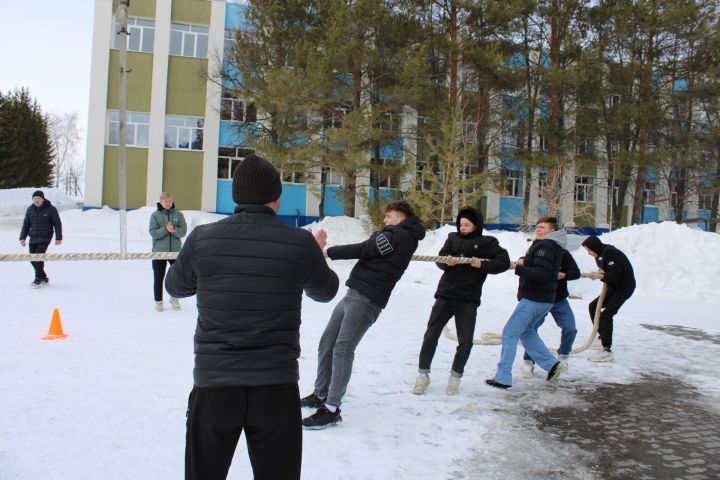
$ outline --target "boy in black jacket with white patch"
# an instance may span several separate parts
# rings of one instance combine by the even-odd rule
[[[387,304],[392,290],[406,269],[420,241],[425,237],[425,230],[408,202],[399,199],[385,206],[384,228],[372,234],[368,240],[357,244],[330,247],[325,249],[326,256],[332,259],[359,259],[347,279],[348,292],[335,308],[323,333],[318,348],[318,364],[314,392],[301,400],[301,406],[317,408],[316,413],[304,419],[303,424],[306,428],[319,429],[341,422],[340,405],[349,383],[356,347]]]
[[[459,393],[459,384],[472,349],[477,310],[481,302],[482,287],[488,274],[497,274],[505,271],[511,266],[507,251],[501,247],[495,237],[483,235],[483,217],[479,211],[470,207],[464,207],[459,212],[457,218],[457,232],[450,233],[438,255],[451,257],[447,264],[437,264],[444,272],[439,282],[435,295],[436,300],[431,312],[419,357],[419,373],[412,391],[415,395],[424,393],[430,383],[429,372],[440,334],[452,316],[455,319],[458,343],[448,382],[446,393],[452,395]],[[458,258],[472,258],[471,264],[458,264]]]

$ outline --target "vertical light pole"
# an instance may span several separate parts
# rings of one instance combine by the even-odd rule
[[[126,95],[127,73],[127,44],[129,33],[127,27],[127,11],[129,6],[130,0],[120,0],[117,13],[120,29],[117,34],[120,35],[120,66],[119,89],[119,207],[120,229],[120,253],[127,253],[127,236],[126,217],[127,200],[126,143]]]

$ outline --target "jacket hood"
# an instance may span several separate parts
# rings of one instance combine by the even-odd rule
[[[595,253],[599,255],[601,254],[606,245],[596,236],[589,236],[583,241],[581,245],[588,248]]]
[[[397,225],[397,227],[402,228],[408,231],[412,236],[418,240],[422,240],[425,236],[425,228],[422,224],[417,216],[410,216],[404,220],[404,221]]]
[[[553,241],[562,247],[563,249],[567,249],[567,233],[565,229],[554,231],[547,234],[542,240],[549,240]]]
[[[469,238],[482,235],[482,231],[484,227],[484,221],[482,213],[478,210],[472,207],[467,206],[460,209],[456,218],[456,224],[457,230],[459,235],[463,236],[460,232],[460,223],[461,218],[466,218],[472,222],[477,227],[475,231],[471,234],[463,237]]]
[[[164,210],[164,208],[160,202],[158,202],[157,205],[157,210],[160,211]],[[172,210],[176,208],[175,207],[174,202],[168,210]]]

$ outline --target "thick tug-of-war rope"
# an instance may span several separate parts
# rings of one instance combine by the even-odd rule
[[[177,258],[178,252],[133,252],[129,253],[109,252],[89,252],[87,253],[19,254],[0,254],[0,262],[17,261],[78,261],[101,260],[173,260]],[[591,346],[597,334],[600,315],[607,288],[604,283],[595,312],[592,333],[586,342],[579,348],[573,350],[571,354],[581,353]],[[501,343],[502,334],[492,333],[483,333],[479,339],[473,339],[473,345],[497,345]],[[414,255],[411,260],[447,264],[452,256]],[[457,341],[457,337],[446,326],[442,333],[450,340]],[[454,257],[458,264],[470,264],[474,258],[462,257]],[[597,272],[582,273],[583,278],[597,278]],[[485,262],[489,259],[478,259]]]

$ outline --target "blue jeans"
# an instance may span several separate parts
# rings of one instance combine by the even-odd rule
[[[558,349],[558,355],[567,355],[571,352],[573,344],[577,334],[575,318],[572,310],[567,299],[563,299],[562,301],[554,303],[550,311],[557,326],[561,328],[561,337],[560,346]],[[533,360],[526,350],[524,356],[524,360]],[[544,319],[538,324],[538,328],[544,323]]]
[[[325,398],[328,405],[340,406],[351,376],[355,349],[364,335],[383,310],[366,297],[354,290],[349,289],[345,297],[337,304],[321,337],[318,348],[318,364],[314,392],[319,398]]]
[[[504,328],[502,334],[502,347],[500,360],[498,364],[495,380],[500,383],[512,386],[512,368],[516,354],[518,341],[520,341],[525,349],[540,367],[549,371],[557,361],[556,357],[552,355],[538,335],[537,328],[554,304],[536,302],[525,299],[521,299]]]

